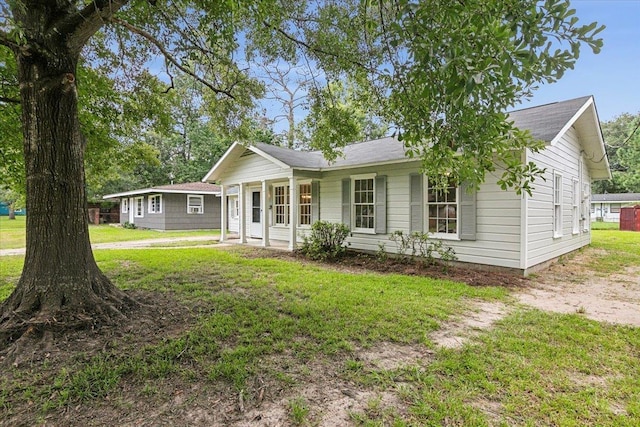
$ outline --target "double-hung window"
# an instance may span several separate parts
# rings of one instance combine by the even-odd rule
[[[204,214],[204,195],[187,195],[187,214]]]
[[[129,211],[129,198],[123,198],[121,201],[121,213],[128,213]]]
[[[144,217],[144,197],[136,197],[135,200],[135,207],[134,216],[140,218]]]
[[[299,190],[298,194],[299,202],[298,208],[299,216],[299,225],[303,226],[307,226],[311,225],[312,221],[312,188],[311,183],[303,183],[299,185]]]
[[[553,181],[553,236],[556,238],[562,236],[562,205],[563,193],[562,189],[563,183],[562,176],[559,172],[554,172]]]
[[[449,183],[446,188],[438,188],[427,181],[427,186],[426,190],[427,198],[426,209],[428,224],[427,231],[437,236],[451,238],[458,236],[458,214],[459,210],[458,205],[458,187],[453,183]]]
[[[274,191],[274,198],[273,202],[274,214],[274,225],[279,225],[281,226],[288,225],[289,221],[289,214],[290,196],[289,185],[278,185],[273,187]]]
[[[160,195],[153,195],[148,197],[148,212],[151,213],[161,213],[162,211],[162,196]]]
[[[375,176],[372,175],[368,176],[356,176],[352,178],[353,184],[353,217],[354,231],[375,232]]]

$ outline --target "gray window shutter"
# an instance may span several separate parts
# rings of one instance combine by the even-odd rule
[[[423,211],[423,174],[410,174],[410,232],[422,232],[424,220]]]
[[[319,181],[311,181],[311,218],[312,224],[319,220],[320,220],[320,198],[319,185]]]
[[[460,190],[460,240],[476,240],[476,190],[468,188],[471,186],[467,183],[462,183]]]
[[[374,213],[375,217],[375,232],[378,234],[386,234],[386,204],[386,193],[387,195],[386,186],[386,176],[382,175],[383,176],[376,176],[375,181],[375,209]]]
[[[350,187],[351,181],[350,177],[342,180],[342,223],[346,225],[349,228],[351,228],[351,203],[350,198],[351,192]]]

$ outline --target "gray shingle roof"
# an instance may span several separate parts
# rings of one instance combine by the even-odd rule
[[[509,113],[509,119],[513,120],[516,127],[523,130],[529,130],[536,139],[542,140],[548,143],[552,141],[569,121],[578,111],[591,97],[587,96],[579,98],[532,107],[514,111]]]
[[[591,196],[592,202],[640,202],[640,193],[608,193],[604,194],[594,194]]]
[[[327,162],[320,151],[298,151],[276,146],[258,143],[255,147],[293,168],[308,169],[317,169],[336,168],[408,160],[405,154],[406,150],[402,142],[393,137],[388,137],[379,139],[351,144],[343,148],[343,154],[333,163]],[[535,138],[550,143],[591,97],[586,96],[570,100],[517,110],[509,113],[509,118],[514,121],[514,125],[521,129],[530,131]]]
[[[117,198],[119,197],[155,193],[183,193],[206,194],[220,194],[220,188],[218,185],[200,182],[193,182],[191,183],[185,183],[159,186],[111,194],[105,195],[104,194],[103,199]]]

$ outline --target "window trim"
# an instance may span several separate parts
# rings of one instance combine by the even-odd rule
[[[186,210],[187,214],[194,215],[200,215],[204,214],[204,195],[192,194],[187,194],[186,203]],[[200,206],[192,206],[190,203],[190,198],[196,198],[200,199]],[[199,210],[195,212],[194,208],[199,208]]]
[[[272,195],[272,223],[274,227],[288,227],[290,223],[290,186],[286,183],[272,184],[273,197]],[[282,188],[284,192],[281,196],[284,197],[284,203],[280,204],[276,202],[276,189]],[[278,207],[283,207],[284,211],[281,215],[284,215],[284,222],[278,222]]]
[[[376,179],[377,173],[370,173],[368,174],[359,174],[350,176],[351,182],[351,186],[350,190],[351,194],[351,216],[352,232],[367,234],[376,234]],[[361,180],[372,180],[373,184],[372,192],[373,194],[373,199],[371,203],[365,203],[367,205],[371,205],[373,208],[373,224],[371,228],[355,227],[356,219],[355,182]],[[362,202],[357,205],[365,205]]]
[[[239,215],[239,197],[237,196],[232,196],[234,197],[229,197],[232,202],[231,204],[230,202],[230,217],[233,219],[238,219]]]
[[[429,237],[445,240],[461,240],[461,199],[460,195],[461,187],[460,185],[454,185],[455,189],[456,223],[456,233],[436,232],[429,232],[429,207],[430,203],[428,199],[429,193],[429,180],[425,177],[423,180],[423,207],[424,211],[423,216],[424,223],[423,228],[429,235]],[[451,206],[454,203],[444,203]]]
[[[554,171],[553,174],[552,197],[553,215],[552,213],[553,221],[553,238],[559,238],[563,236],[563,177],[560,172]]]
[[[127,197],[121,199],[121,206],[120,204],[121,210],[120,208],[121,213],[129,213],[129,198]]]
[[[162,195],[160,194],[153,194],[155,195],[150,195],[147,197],[147,201],[148,205],[147,212],[150,214],[161,214],[162,212]],[[152,199],[156,199],[154,198],[158,198],[158,202],[157,204],[158,208],[156,211],[155,206],[153,210],[152,209]]]
[[[298,188],[297,197],[297,227],[302,228],[310,228],[313,222],[313,211],[312,213],[313,197],[312,180],[304,180],[297,183]],[[301,188],[303,185],[307,186],[308,184],[309,190],[308,194],[309,196],[309,203],[301,203],[300,201],[302,194]],[[302,224],[302,218],[303,212],[302,207],[308,206],[308,210],[309,224]]]
[[[580,230],[580,191],[579,180],[575,176],[572,180],[572,234],[579,234]]]
[[[134,217],[137,218],[144,218],[144,196],[140,196],[135,198],[134,207]],[[137,209],[140,208],[139,210]]]

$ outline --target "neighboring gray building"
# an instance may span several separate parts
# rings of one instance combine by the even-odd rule
[[[591,181],[611,178],[594,100],[590,96],[512,112],[509,116],[520,129],[527,129],[538,139],[545,141],[547,147],[535,154],[526,149],[522,154],[523,162],[534,162],[545,171],[542,180],[537,180],[531,196],[502,190],[497,183],[500,172],[488,174],[477,192],[469,193],[463,188],[453,186],[448,193],[434,191],[420,172],[420,160],[406,158],[402,142],[388,138],[348,145],[336,162],[328,163],[319,152],[303,152],[262,144],[247,146],[237,143],[231,146],[202,181],[220,183],[222,200],[222,220],[225,224],[230,211],[237,211],[238,240],[243,244],[249,238],[262,239],[262,246],[269,246],[272,239],[284,242],[293,250],[317,219],[346,223],[351,228],[350,248],[375,252],[384,244],[387,251],[395,251],[388,238],[395,230],[429,232],[434,239],[441,239],[454,249],[459,261],[474,264],[503,267],[527,273],[564,254],[589,244],[591,239],[589,215]],[[238,209],[229,209],[226,195],[229,189],[238,189]],[[221,231],[221,241],[228,238],[226,230]]]
[[[591,204],[591,221],[620,222],[620,209],[623,207],[640,205],[640,193],[608,193],[604,194],[596,194],[592,195]]]
[[[106,195],[102,199],[120,199],[120,224],[131,223],[141,228],[147,228],[161,230],[219,229],[221,216],[220,188],[216,185],[200,182],[160,186]]]

